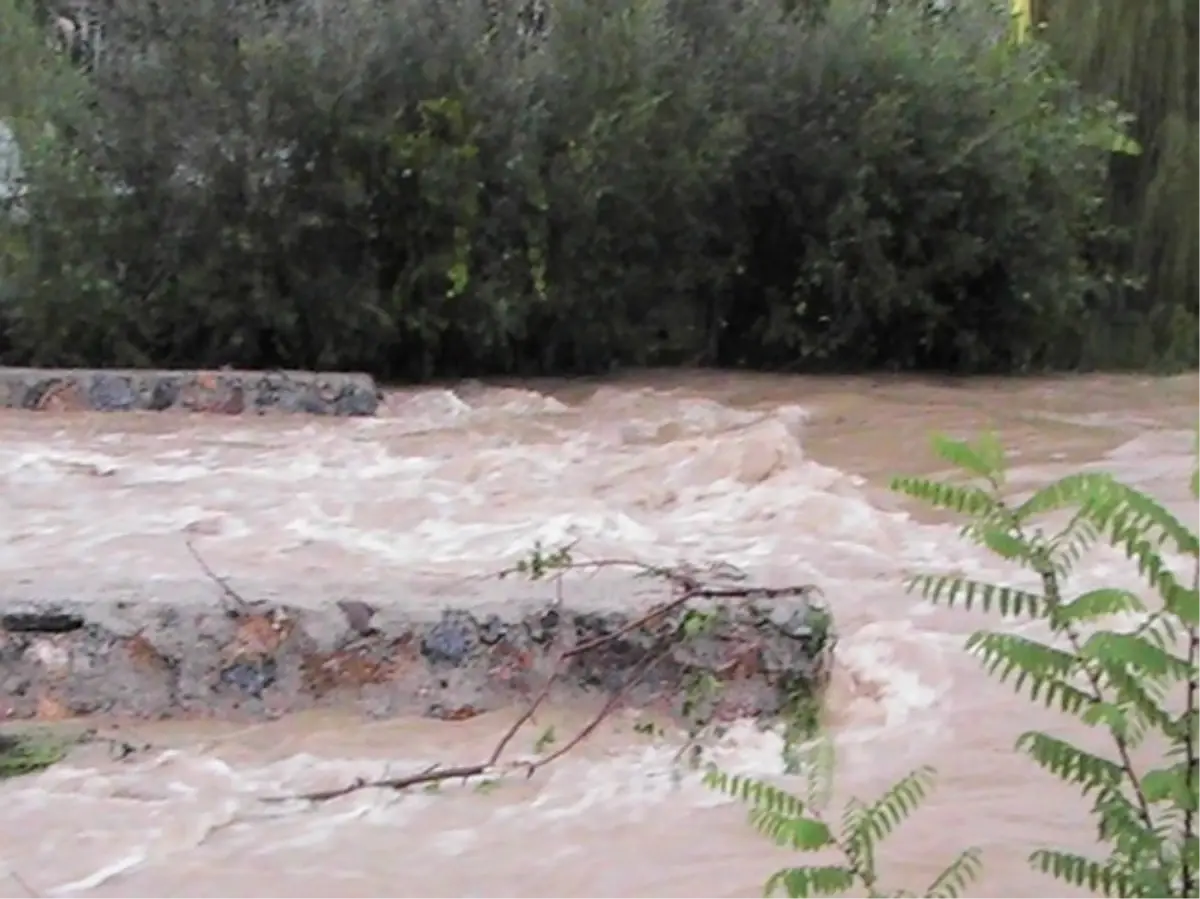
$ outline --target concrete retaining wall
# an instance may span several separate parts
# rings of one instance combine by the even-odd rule
[[[361,374],[278,371],[268,372],[244,371],[70,370],[0,368],[0,407],[29,410],[72,411],[155,411],[176,410],[225,414],[259,414],[271,411],[340,416],[371,416],[377,411],[381,393],[371,377]]]
[[[541,689],[562,648],[618,630],[640,612],[530,600],[493,610],[420,605],[374,615],[346,600],[319,608],[261,603],[235,610],[209,603],[91,600],[84,603],[0,600],[0,717],[52,719],[91,714],[145,717],[200,715],[255,718],[330,704],[355,705],[372,714],[417,714],[454,719],[530,698]],[[674,612],[573,660],[562,683],[565,690],[613,691],[652,654],[670,648],[648,682],[627,695],[630,705],[679,706],[682,686],[695,672],[709,672],[723,683],[714,715],[771,714],[789,697],[820,690],[827,681],[834,640],[828,614],[802,597],[708,605],[717,612],[716,624],[700,636],[676,640],[681,612]]]

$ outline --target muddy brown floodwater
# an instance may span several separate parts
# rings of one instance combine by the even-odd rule
[[[214,567],[231,576],[370,583],[482,573],[519,556],[533,544],[578,540],[581,551],[663,561],[721,559],[752,569],[771,568],[824,588],[841,633],[829,715],[840,758],[836,795],[870,797],[915,765],[932,763],[941,775],[932,801],[885,846],[880,863],[888,885],[919,891],[956,849],[980,845],[987,865],[974,895],[1042,896],[1063,891],[1025,866],[1027,851],[1043,842],[1087,847],[1092,837],[1082,804],[1012,752],[1013,739],[1027,727],[1065,727],[985,678],[961,645],[982,619],[932,608],[903,593],[900,577],[918,567],[1004,577],[1004,568],[957,540],[952,526],[904,505],[883,488],[892,473],[938,471],[926,448],[932,429],[963,436],[994,426],[1011,450],[1013,485],[1024,490],[1081,465],[1112,470],[1196,521],[1186,486],[1197,407],[1197,378],[1080,377],[1049,380],[936,382],[907,379],[827,379],[689,373],[638,375],[600,382],[464,385],[393,392],[376,420],[230,419],[144,415],[0,414],[0,574],[7,582],[101,584],[134,577],[164,583],[197,576],[181,537],[191,534]],[[672,771],[677,738],[643,736],[623,714],[582,749],[534,777],[483,790],[465,784],[401,795],[368,790],[319,806],[262,803],[261,798],[451,759],[475,760],[512,718],[510,710],[459,723],[365,719],[346,711],[239,726],[192,722],[122,727],[123,738],[152,740],[155,749],[126,762],[110,761],[95,746],[50,771],[0,786],[0,895],[145,896],[751,896],[786,857],[750,833],[742,810]],[[727,770],[780,776],[779,737],[739,724],[713,751]],[[1132,582],[1121,559],[1099,552],[1080,569],[1079,583]],[[538,721],[562,732],[587,711],[558,707]]]

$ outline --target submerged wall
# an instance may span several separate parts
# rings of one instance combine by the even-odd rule
[[[69,411],[157,411],[176,410],[225,414],[262,413],[270,411],[339,416],[373,416],[379,404],[380,393],[373,379],[364,374],[267,371],[58,370],[54,369],[0,368],[0,407],[30,410]]]
[[[625,604],[612,594],[604,603],[535,600],[459,606],[410,601],[381,611],[356,600],[331,601],[317,608],[266,602],[234,606],[162,597],[94,601],[0,600],[0,717],[52,719],[95,714],[159,718],[179,715],[266,716],[325,705],[357,705],[374,714],[416,714],[457,719],[503,705],[527,700],[542,689],[564,649],[595,639],[603,644],[572,659],[558,682],[562,690],[613,692],[655,658],[656,664],[626,697],[630,705],[678,707],[690,677],[707,673],[723,685],[711,711],[722,716],[773,713],[789,700],[822,690],[828,677],[835,638],[827,612],[804,595],[703,603],[710,625],[695,636],[682,622],[692,605],[661,614],[624,634],[617,633],[653,608],[635,597]]]

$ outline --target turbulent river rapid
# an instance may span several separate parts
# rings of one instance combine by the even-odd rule
[[[905,503],[885,488],[892,474],[940,472],[927,446],[931,430],[964,437],[994,427],[1010,450],[1013,490],[1022,491],[1083,466],[1107,470],[1150,492],[1194,524],[1197,511],[1186,490],[1198,396],[1196,376],[1165,379],[1122,377],[963,381],[649,373],[599,381],[456,385],[392,391],[376,419],[230,418],[142,414],[0,413],[0,576],[8,582],[71,579],[83,586],[136,577],[150,582],[197,576],[184,539],[191,536],[223,575],[345,584],[477,575],[513,562],[539,540],[550,547],[572,540],[586,553],[662,562],[719,560],[821,586],[841,634],[828,715],[839,758],[833,811],[847,795],[869,798],[916,765],[932,764],[940,775],[932,800],[885,846],[880,862],[887,885],[918,891],[959,848],[981,846],[986,870],[973,895],[1042,896],[1063,890],[1029,869],[1024,857],[1041,842],[1086,848],[1093,838],[1083,803],[1011,750],[1017,734],[1034,726],[1082,737],[1054,714],[1034,708],[985,676],[962,642],[987,619],[932,607],[903,592],[902,577],[919,569],[1008,578],[1006,567],[959,540],[953,523]],[[240,726],[208,720],[120,726],[121,739],[154,744],[132,760],[113,761],[95,744],[45,773],[0,784],[0,896],[753,896],[767,875],[790,858],[751,832],[744,811],[675,769],[676,736],[645,736],[631,712],[615,716],[592,740],[529,780],[518,778],[489,790],[449,783],[436,793],[365,790],[325,804],[263,803],[261,798],[484,755],[516,710],[496,711],[462,723],[373,719],[345,710]],[[713,752],[729,771],[775,777],[783,771],[779,737],[746,723],[732,727]],[[1121,557],[1098,551],[1079,570],[1078,585],[1137,584]],[[564,734],[589,712],[560,706],[538,720]]]

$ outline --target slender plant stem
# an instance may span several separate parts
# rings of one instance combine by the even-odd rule
[[[1200,688],[1200,674],[1196,671],[1200,661],[1200,629],[1191,624],[1188,629],[1188,658],[1189,668],[1184,719],[1184,740],[1186,764],[1186,789],[1190,791],[1200,772],[1200,761],[1197,754],[1196,718]],[[1183,845],[1181,855],[1181,897],[1195,896],[1198,890],[1197,874],[1190,857],[1190,846],[1196,835],[1196,810],[1190,802],[1184,810],[1183,823]],[[1200,592],[1200,557],[1194,565],[1193,592]]]

